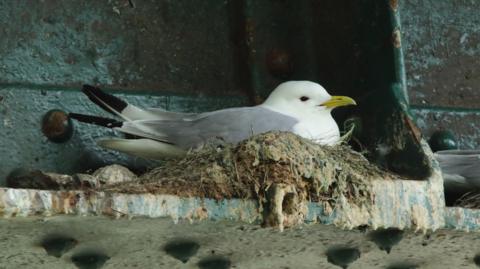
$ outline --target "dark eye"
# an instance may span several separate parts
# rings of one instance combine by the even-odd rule
[[[301,96],[303,97],[300,97],[300,100],[303,102],[307,101],[311,98],[305,96]]]

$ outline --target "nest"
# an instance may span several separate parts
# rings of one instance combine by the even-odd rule
[[[254,136],[236,146],[214,143],[210,143],[199,149],[191,151],[182,160],[173,160],[140,176],[138,181],[107,186],[101,190],[108,192],[136,194],[147,193],[176,195],[185,197],[200,197],[218,199],[226,199],[237,198],[258,200],[264,214],[265,223],[273,226],[282,225],[292,225],[296,222],[302,222],[307,210],[307,201],[324,202],[326,207],[335,208],[339,199],[345,199],[360,206],[372,205],[371,180],[381,178],[392,178],[392,175],[371,164],[359,153],[343,145],[333,147],[318,145],[291,133],[271,132]]]
[[[333,211],[336,207],[342,209],[355,206],[369,213],[373,204],[372,179],[397,179],[395,175],[382,170],[372,164],[361,154],[344,145],[334,146],[321,146],[291,133],[271,132],[254,136],[236,145],[226,144],[214,139],[202,147],[191,151],[183,159],[170,161],[138,177],[122,166],[112,165],[99,169],[91,175],[87,174],[64,175],[37,171],[17,176],[8,181],[10,187],[68,190],[76,189],[101,191],[111,193],[142,194],[164,194],[181,196],[217,199],[247,199],[256,200],[263,216],[264,224],[268,226],[287,227],[302,223],[308,211],[308,202],[322,203],[325,214]]]

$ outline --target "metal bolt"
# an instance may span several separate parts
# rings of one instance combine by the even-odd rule
[[[452,132],[445,130],[440,130],[433,133],[428,142],[433,152],[434,152],[442,150],[447,150],[456,149],[458,148],[458,144],[457,140]]]
[[[52,142],[57,143],[63,143],[67,141],[72,137],[73,133],[73,125],[71,120],[68,116],[68,114],[61,110],[55,109],[49,111],[43,116],[42,123],[42,131],[45,136]]]

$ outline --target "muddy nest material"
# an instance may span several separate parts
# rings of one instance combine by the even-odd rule
[[[277,211],[295,215],[301,218],[306,214],[306,205],[308,201],[325,202],[327,206],[335,207],[337,200],[345,198],[350,202],[361,206],[372,204],[372,195],[370,191],[371,179],[392,178],[392,176],[371,164],[360,154],[345,146],[321,146],[290,133],[272,132],[255,136],[234,147],[230,145],[214,146],[210,144],[200,149],[189,152],[185,158],[168,162],[164,165],[154,169],[140,177],[139,181],[111,186],[103,190],[108,192],[170,194],[189,197],[193,196],[218,199],[231,198],[240,198],[257,199],[260,205],[268,207],[269,212]],[[272,225],[285,222],[281,216],[275,216]]]

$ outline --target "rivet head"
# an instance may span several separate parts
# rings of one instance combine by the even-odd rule
[[[458,149],[458,142],[453,133],[447,130],[440,130],[433,133],[428,142],[433,152],[439,151],[442,150],[447,150]]]
[[[266,64],[269,71],[272,75],[281,78],[287,78],[292,75],[293,70],[293,66],[291,57],[289,52],[284,49],[274,48],[267,53],[266,60]]]
[[[42,126],[41,126],[43,134],[52,142],[57,143],[63,143],[67,141],[72,137],[73,133],[73,125],[71,120],[68,116],[68,114],[61,110],[54,109],[49,111],[43,116],[42,121]]]

